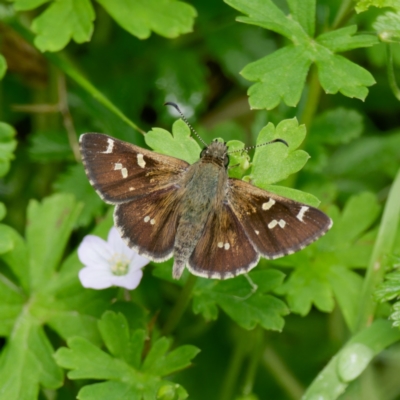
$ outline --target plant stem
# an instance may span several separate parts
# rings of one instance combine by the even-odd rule
[[[318,107],[322,90],[321,86],[319,81],[317,68],[314,63],[311,68],[309,84],[307,98],[305,106],[302,114],[300,118],[300,124],[305,124],[308,130],[311,125],[313,119]]]
[[[167,335],[174,331],[186,309],[187,305],[188,305],[191,298],[193,288],[194,288],[197,278],[195,275],[190,274],[171,312],[168,317],[166,322],[162,329],[162,335]]]
[[[387,43],[386,45],[387,59],[387,70],[389,85],[396,99],[400,101],[400,90],[396,80],[394,69],[393,54],[392,43]]]
[[[356,332],[373,323],[376,302],[373,297],[374,292],[378,284],[383,280],[384,274],[384,258],[393,251],[393,247],[398,227],[400,216],[400,170],[399,170],[391,187],[385,207],[378,234],[370,261],[368,267],[364,281],[360,299],[358,318],[356,326]]]
[[[234,393],[238,378],[241,366],[242,366],[245,357],[248,352],[248,339],[247,334],[245,338],[242,333],[235,342],[234,350],[231,358],[227,361],[228,367],[221,389],[219,400],[230,400],[234,398]],[[249,332],[245,332],[246,334]]]
[[[333,30],[337,29],[343,24],[344,24],[353,12],[354,10],[354,0],[343,0],[339,9],[336,15],[331,29]]]
[[[262,360],[265,366],[275,378],[277,382],[292,400],[299,400],[304,392],[304,388],[302,386],[289,370],[283,362],[279,356],[271,347],[267,346],[264,351],[262,358]]]
[[[132,121],[87,79],[83,76],[67,57],[65,53],[60,52],[56,53],[46,52],[42,55],[47,58],[51,63],[57,67],[76,82],[79,85],[89,93],[98,101],[131,127],[142,134],[146,133]],[[33,37],[32,33],[18,22],[17,20],[10,21],[10,26],[18,32],[27,41],[34,47]]]
[[[250,357],[249,365],[246,372],[242,393],[245,396],[251,394],[253,390],[254,383],[255,377],[264,345],[264,339],[263,330],[258,326],[253,332],[253,348]]]

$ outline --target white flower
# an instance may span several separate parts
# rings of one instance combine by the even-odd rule
[[[139,284],[143,274],[141,268],[148,264],[149,260],[141,256],[131,249],[124,243],[115,227],[112,227],[108,235],[107,242],[97,236],[91,235],[85,236],[78,249],[78,257],[85,267],[79,271],[79,278],[84,288],[103,289],[112,286],[119,286],[131,290],[136,288]]]

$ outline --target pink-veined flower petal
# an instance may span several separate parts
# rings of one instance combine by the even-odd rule
[[[104,289],[112,286],[113,284],[112,280],[113,276],[110,269],[104,270],[100,270],[96,268],[92,267],[85,267],[79,271],[79,278],[81,283],[85,288],[100,289]]]
[[[143,275],[143,271],[141,269],[133,271],[129,271],[128,274],[120,276],[113,275],[111,279],[112,284],[116,286],[123,287],[129,290],[132,290],[136,288],[139,284],[141,280]]]
[[[103,270],[105,269],[110,270],[109,261],[113,255],[113,252],[108,243],[99,237],[92,235],[88,235],[84,237],[82,242],[78,248],[78,256],[80,260],[84,265]]]

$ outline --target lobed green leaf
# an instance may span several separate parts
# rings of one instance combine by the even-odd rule
[[[340,91],[345,96],[358,98],[364,100],[368,92],[367,87],[373,85],[375,81],[371,74],[365,69],[342,57],[333,53],[361,47],[369,47],[379,43],[377,38],[371,35],[360,35],[354,36],[357,27],[352,26],[325,33],[315,39],[313,35],[315,28],[315,1],[300,2],[292,0],[288,2],[292,15],[287,16],[270,0],[253,0],[249,2],[244,0],[226,0],[227,3],[248,16],[238,18],[239,21],[259,26],[279,33],[290,39],[292,43],[259,60],[249,64],[242,70],[242,75],[248,80],[257,82],[248,91],[251,108],[260,109],[264,108],[271,109],[275,107],[282,101],[293,107],[297,105],[301,96],[309,69],[312,63],[316,63],[320,82],[326,93],[334,94]]]
[[[168,38],[174,38],[182,34],[187,33],[192,31],[194,20],[197,14],[195,9],[190,5],[180,1],[172,0],[149,0],[145,1],[125,0],[97,0],[115,20],[118,24],[130,33],[140,39],[145,39],[149,37],[152,31]]]
[[[217,305],[237,323],[245,329],[252,329],[258,324],[267,329],[281,331],[285,322],[282,317],[288,313],[286,305],[280,300],[270,295],[265,295],[265,293],[271,291],[281,284],[284,276],[281,272],[274,270],[262,270],[249,273],[250,278],[258,288],[254,290],[244,276],[240,276],[226,281],[212,281],[204,279],[199,279],[194,290],[193,306],[193,310],[196,314],[200,313],[207,319],[216,319],[218,312]]]
[[[276,127],[270,123],[260,131],[257,141],[257,145],[267,143],[275,139],[279,138],[284,140],[288,143],[289,147],[279,142],[257,148],[254,155],[250,178],[255,185],[263,188],[267,185],[283,180],[292,174],[299,171],[304,165],[309,157],[307,153],[302,150],[296,150],[303,141],[306,134],[306,130],[304,125],[299,126],[296,118],[280,122]]]
[[[89,41],[93,32],[93,22],[95,18],[95,13],[90,0],[65,0],[61,1],[53,1],[43,13],[32,22],[32,29],[37,35],[34,40],[35,45],[43,52],[48,51],[56,52],[62,49],[72,40],[78,43]]]
[[[189,128],[183,120],[177,120],[173,125],[172,130],[172,134],[169,132],[161,128],[154,128],[145,135],[146,144],[155,151],[159,153],[169,155],[183,160],[191,164],[198,160],[200,155],[201,149],[195,140],[191,137]]]
[[[0,78],[1,80],[4,76],[7,68],[7,64],[5,59],[0,53]]]
[[[28,208],[28,223],[26,233],[28,247],[30,255],[30,272],[31,284],[33,288],[38,288],[42,286],[44,281],[48,281],[61,260],[65,247],[83,205],[76,203],[72,195],[64,194],[57,194],[43,200],[43,202],[39,203],[32,199]]]
[[[0,122],[0,177],[6,175],[9,170],[10,166],[10,162],[14,157],[13,153],[15,150],[18,142],[14,139],[15,133],[16,135],[15,129],[11,126],[3,122]],[[1,78],[1,54],[0,56],[0,80]]]
[[[379,8],[392,7],[390,8],[400,9],[400,1],[398,0],[358,0],[357,4],[355,8],[358,14],[359,13],[366,11],[371,6]]]

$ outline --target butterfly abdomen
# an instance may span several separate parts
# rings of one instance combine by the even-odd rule
[[[181,215],[176,234],[174,246],[174,258],[173,277],[179,278],[189,258],[193,252],[204,230],[205,225],[209,216],[217,207],[218,202],[222,202],[227,180],[225,170],[223,167],[210,163],[203,164],[201,159],[199,162],[189,167],[182,200],[180,214]],[[220,188],[224,188],[223,192]]]

